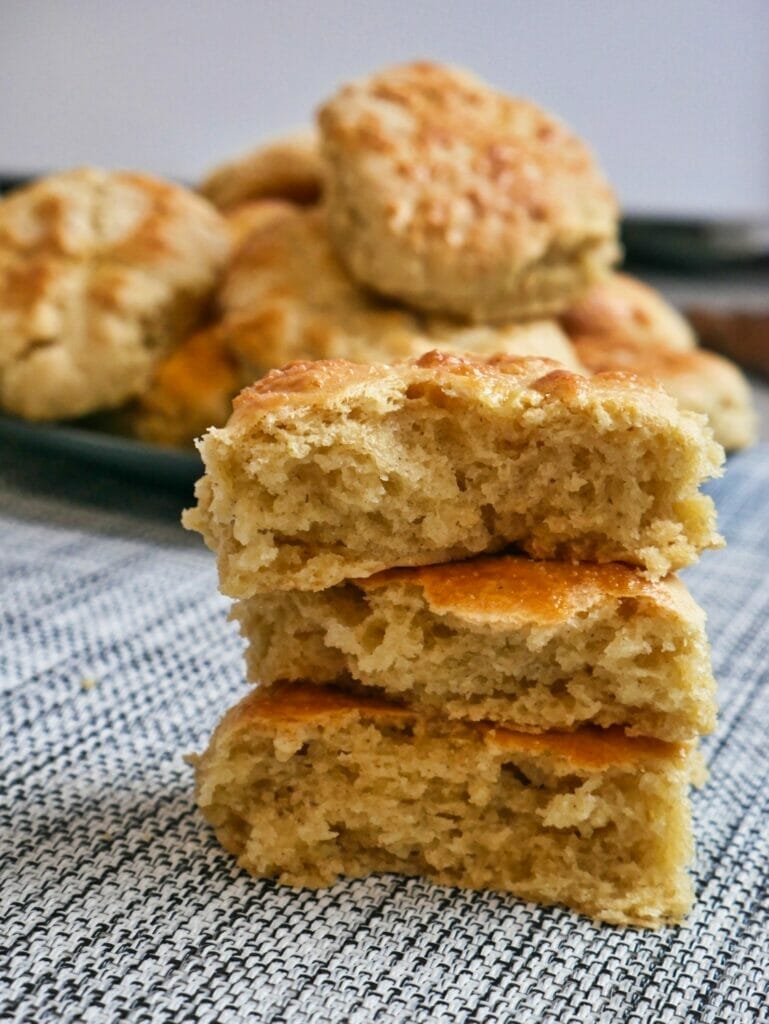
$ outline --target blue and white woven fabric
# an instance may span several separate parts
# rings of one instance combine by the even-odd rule
[[[216,585],[213,557],[177,524],[184,494],[154,493],[146,486],[7,448],[0,455],[2,754],[0,866],[2,873],[0,1019],[34,1022],[326,1022],[573,1022],[641,1024],[690,1020],[726,1024],[769,1020],[769,449],[762,446],[730,462],[725,478],[713,487],[729,549],[707,555],[685,578],[708,614],[722,709],[718,731],[703,744],[712,777],[695,797],[697,903],[687,926],[653,933],[595,925],[562,909],[545,909],[495,894],[462,892],[386,875],[340,884],[328,892],[293,891],[247,877],[218,846],[193,805],[192,774],[182,754],[202,749],[219,716],[244,693],[241,644]]]

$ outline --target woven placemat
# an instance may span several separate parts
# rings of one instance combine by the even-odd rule
[[[496,894],[463,892],[387,875],[341,883],[327,892],[293,891],[246,877],[220,849],[193,806],[191,772],[181,755],[202,748],[221,713],[244,693],[241,644],[216,585],[212,555],[176,524],[185,497],[18,451],[0,451],[0,655],[2,751],[0,854],[2,869],[0,1020],[54,1022],[157,1021],[384,1022],[399,1021],[628,1022],[702,1021],[729,1024],[769,1020],[769,896],[769,446],[731,459],[725,478],[712,486],[730,549],[708,554],[685,578],[708,613],[722,708],[718,731],[704,742],[711,782],[694,796],[697,902],[687,927],[648,932],[599,926],[561,909],[545,909]]]

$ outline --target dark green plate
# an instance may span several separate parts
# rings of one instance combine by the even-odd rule
[[[21,450],[28,449],[60,455],[74,461],[96,465],[158,484],[189,487],[202,475],[202,463],[196,453],[178,450],[105,433],[85,426],[55,423],[36,424],[5,416],[0,416],[0,440],[14,444]]]

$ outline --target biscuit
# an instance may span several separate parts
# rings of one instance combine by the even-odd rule
[[[703,548],[720,546],[712,500],[698,491],[701,481],[718,472],[723,456],[701,417],[681,411],[663,390],[621,373],[582,377],[538,358],[495,357],[484,359],[434,352],[395,366],[364,366],[340,360],[292,364],[242,391],[227,427],[208,432],[199,445],[207,473],[196,487],[198,506],[184,515],[185,526],[198,530],[218,556],[221,588],[233,598],[274,590],[299,589],[318,590],[391,567],[446,562],[515,543],[535,558],[629,562],[660,576],[692,562]]]
[[[255,369],[252,379],[291,360],[344,357],[364,361],[397,359],[414,353],[413,340],[422,325],[410,312],[381,301],[355,284],[341,266],[329,245],[324,214],[320,209],[302,209],[285,205],[281,213],[250,233],[236,253],[221,285],[219,304],[236,352]]]
[[[226,222],[204,199],[182,188],[143,175],[86,168],[52,176],[20,189],[0,202],[0,407],[31,420],[66,418],[115,407],[144,389],[158,360],[192,329],[216,284],[230,247]]]
[[[572,339],[580,336],[601,337],[628,343],[666,347],[671,350],[686,351],[696,347],[696,338],[691,327],[684,317],[675,309],[653,288],[626,274],[614,273],[606,280],[594,285],[561,315],[561,324]]]
[[[571,730],[588,724],[625,727],[627,732],[681,742],[712,730],[715,723],[715,690],[702,612],[676,577],[654,582],[627,566],[534,561],[518,556],[498,555],[465,562],[392,570],[320,592],[286,591],[254,596],[236,604],[233,613],[247,642],[248,678],[263,683],[292,679],[324,684],[344,680],[448,717],[499,722],[524,731]]]
[[[595,336],[574,336],[573,343],[581,360],[591,372],[627,370],[641,377],[657,381],[677,400],[681,408],[703,414],[707,417],[716,440],[728,451],[744,448],[755,441],[757,433],[757,419],[748,382],[738,367],[722,356],[700,349],[681,351],[672,350],[660,344],[642,343],[632,340],[599,335]]]
[[[253,200],[223,211],[230,232],[234,251],[256,231],[284,215],[288,205],[283,201],[274,199]]]
[[[419,355],[432,349],[452,352],[488,356],[501,355],[542,357],[556,361],[567,369],[580,373],[586,372],[574,346],[555,320],[535,320],[523,322],[493,325],[461,325],[456,322],[428,316],[425,320]]]
[[[365,80],[346,86],[319,111],[322,148],[328,167],[326,193],[331,235],[338,253],[354,276],[371,288],[425,310],[488,321],[547,316],[564,310],[584,288],[604,275],[618,256],[616,200],[587,148],[565,126],[528,101],[506,97],[464,71],[423,62],[392,68]]]
[[[619,729],[585,729],[572,733],[525,734],[487,723],[466,724],[423,714],[410,707],[337,690],[293,685],[258,689],[225,715],[196,766],[196,801],[221,843],[247,872],[295,886],[329,887],[341,876],[360,877],[376,871],[420,875],[444,885],[501,891],[546,904],[562,904],[600,921],[649,927],[680,921],[692,904],[692,885],[685,869],[693,853],[688,787],[704,775],[700,759],[692,747],[626,735]]]
[[[156,367],[150,386],[126,409],[121,412],[117,428],[147,442],[176,447],[192,447],[195,438],[201,435],[211,426],[225,423],[231,413],[233,396],[239,391],[243,383],[242,367],[233,355],[219,326],[214,325],[192,334]]]
[[[302,204],[316,203],[322,194],[324,182],[324,168],[315,131],[308,129],[267,143],[213,169],[199,186],[199,191],[216,206],[224,211],[258,199],[283,199]]]

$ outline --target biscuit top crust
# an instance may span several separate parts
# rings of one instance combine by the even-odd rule
[[[189,217],[197,218],[202,241],[206,240],[214,247],[213,262],[222,263],[228,252],[229,240],[226,225],[218,213],[204,200],[184,188],[139,173],[113,172],[87,167],[47,177],[18,189],[0,202],[0,261],[11,254],[41,261],[56,258],[79,261],[97,257],[123,264],[154,265],[177,257],[174,234],[175,223],[185,227],[185,238],[189,237]],[[29,263],[29,272],[33,277],[41,263]]]
[[[534,405],[549,400],[584,403],[594,396],[634,397],[636,401],[654,404],[660,414],[676,417],[680,415],[674,402],[655,384],[638,380],[634,375],[620,372],[601,374],[588,378],[563,368],[556,362],[545,358],[504,355],[485,357],[432,350],[419,357],[391,365],[353,363],[343,359],[293,362],[278,370],[274,370],[242,392],[235,400],[231,426],[244,425],[263,414],[283,408],[330,404],[344,392],[357,387],[389,384],[404,389],[406,399],[428,398],[440,404],[442,391],[448,390],[457,395],[474,396],[489,404],[499,404],[515,393],[528,392]]]
[[[501,235],[516,264],[523,265],[540,258],[549,247],[572,249],[586,240],[614,238],[618,204],[587,147],[560,122],[527,100],[507,97],[463,70],[424,62],[390,68],[366,80],[348,84],[320,109],[318,118],[326,147],[363,166],[388,199],[389,228],[419,248],[436,242],[479,255],[498,250]]]
[[[324,169],[316,131],[309,128],[290,135],[275,139],[218,166],[209,172],[199,186],[199,191],[220,209],[230,210],[239,205],[253,200],[274,198],[299,203],[311,204],[318,201],[323,191]]]
[[[275,728],[305,725],[327,726],[352,715],[383,725],[408,725],[420,719],[420,713],[406,705],[372,696],[355,694],[336,687],[315,685],[302,682],[276,683],[267,688],[257,688],[227,713],[219,728],[222,732],[232,734],[264,726]],[[521,733],[489,722],[457,727],[479,732],[490,746],[506,752],[561,757],[578,767],[596,769],[662,760],[676,760],[685,754],[686,746],[652,738],[627,736],[621,727],[584,727],[571,733],[549,732],[537,734]]]
[[[291,301],[304,310],[335,315],[345,328],[354,325],[354,316],[363,314],[388,315],[394,323],[414,328],[418,321],[415,315],[373,295],[355,283],[341,265],[328,240],[325,214],[321,208],[303,208],[272,200],[268,213],[254,215],[253,230],[244,232],[242,244],[229,266],[220,290],[219,303],[225,313],[232,314],[251,309],[256,304],[263,308],[276,307]]]
[[[279,199],[256,199],[230,208],[223,212],[236,251],[255,233],[266,227],[273,222],[283,219],[294,208],[288,203]]]
[[[364,580],[353,581],[364,592],[395,584],[419,586],[431,611],[437,614],[453,614],[463,619],[477,622],[516,621],[535,622],[540,625],[555,625],[598,604],[617,599],[642,600],[668,608],[688,605],[686,588],[674,577],[652,582],[639,571],[621,564],[568,563],[551,561],[534,561],[522,556],[508,555],[430,566],[387,570]]]
[[[83,168],[46,177],[19,189],[0,202],[0,404],[9,411],[33,419],[67,418],[117,406],[146,388],[153,365],[192,328],[215,287],[232,245],[226,220],[205,199],[182,187],[140,174]]]
[[[611,339],[611,343],[620,342],[635,342],[647,344],[656,344],[680,351],[690,350],[697,344],[694,332],[683,316],[675,310],[655,289],[628,275],[615,273],[605,280],[594,285],[561,316],[561,324],[572,338],[589,337]]]

